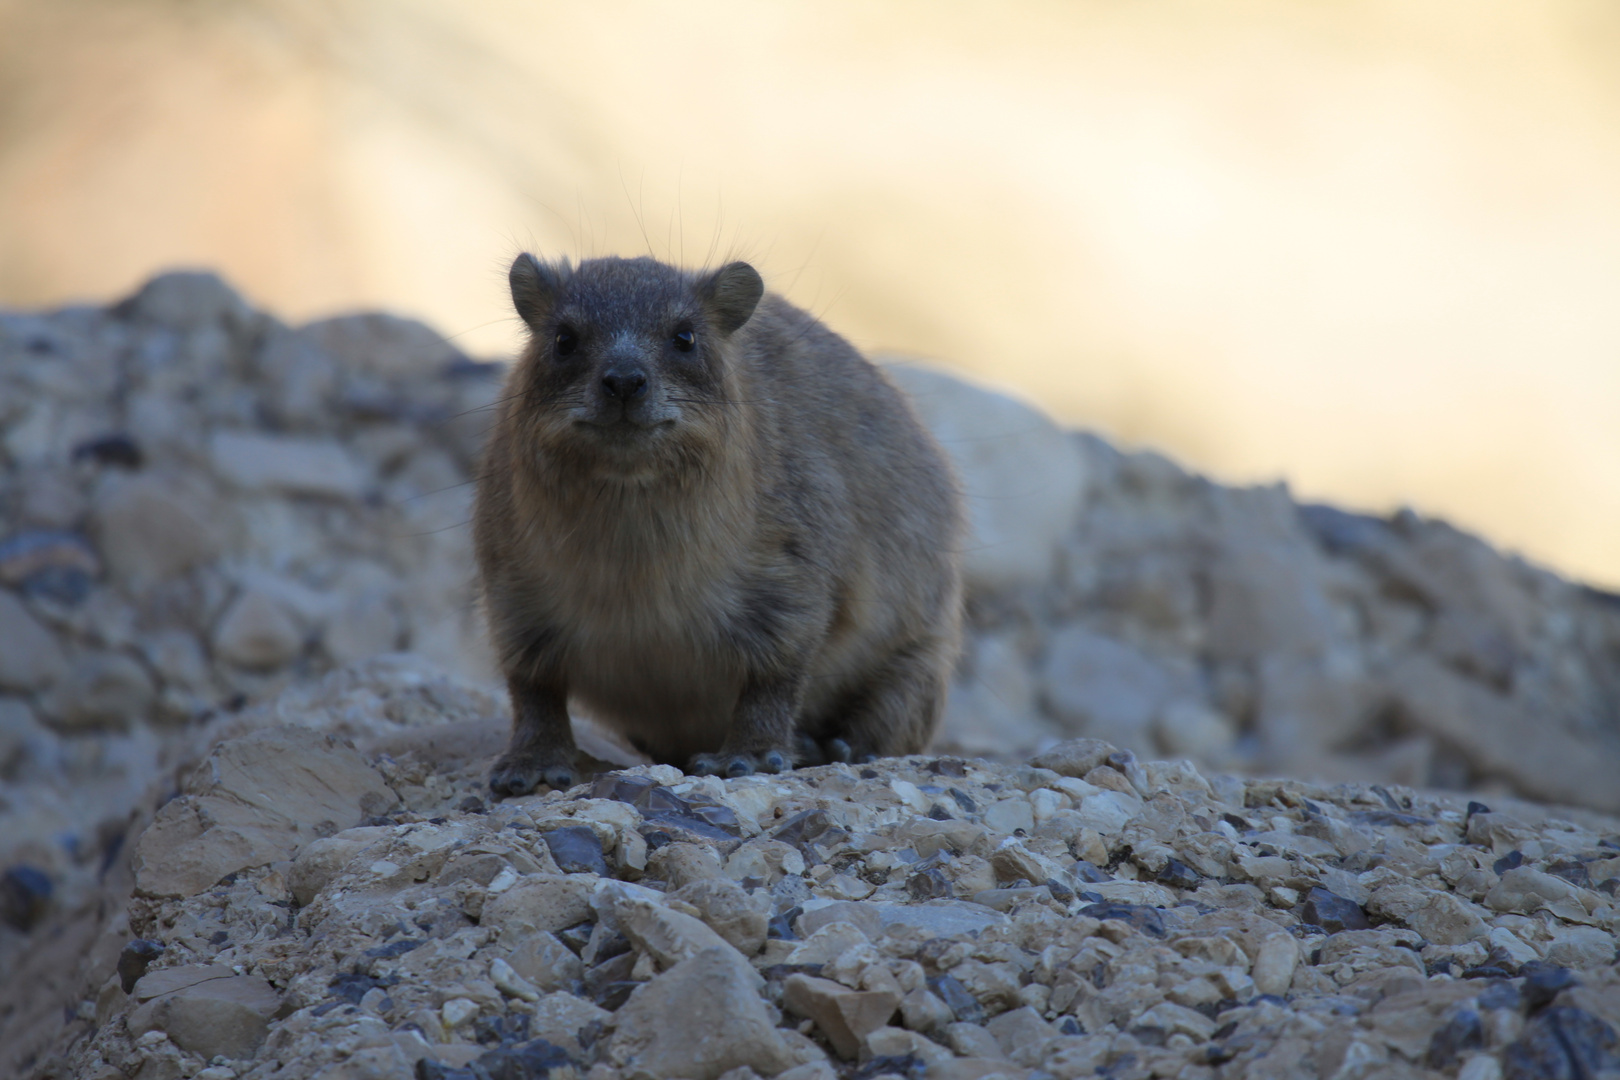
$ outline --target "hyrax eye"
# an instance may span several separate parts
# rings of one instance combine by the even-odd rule
[[[579,342],[578,336],[573,329],[565,326],[557,329],[554,339],[554,351],[559,356],[567,356],[573,354],[577,349]]]
[[[690,328],[682,328],[673,334],[671,340],[672,345],[677,351],[688,352],[694,348],[696,340],[695,334]]]

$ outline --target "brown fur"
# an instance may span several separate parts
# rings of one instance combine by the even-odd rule
[[[706,275],[686,273],[647,258],[544,265],[524,254],[511,269],[514,301],[532,336],[511,374],[477,492],[474,535],[490,629],[514,702],[514,740],[491,776],[497,794],[571,782],[570,699],[658,759],[728,775],[783,768],[823,747],[834,758],[918,752],[933,734],[959,644],[961,511],[947,460],[890,382],[849,345],[808,314],[769,294],[752,268],[738,262]]]

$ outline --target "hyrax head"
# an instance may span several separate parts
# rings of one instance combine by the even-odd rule
[[[738,261],[706,274],[690,274],[648,258],[589,260],[572,269],[567,262],[544,264],[525,252],[513,262],[509,275],[514,305],[532,335],[517,378],[514,417],[536,450],[558,464],[569,462],[599,474],[646,479],[725,439],[735,383],[727,364],[729,339],[749,320],[763,294],[763,281],[750,265]]]

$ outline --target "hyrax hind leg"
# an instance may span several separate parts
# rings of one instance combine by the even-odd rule
[[[534,680],[521,676],[510,676],[508,684],[513,711],[513,735],[508,749],[496,762],[491,772],[490,787],[496,797],[527,795],[543,782],[556,789],[572,786],[575,747],[566,704],[566,691],[559,685]]]
[[[932,737],[943,706],[951,668],[951,650],[942,642],[923,642],[895,653],[877,669],[840,714],[830,717],[817,734],[828,760],[864,762],[879,757],[923,752]]]

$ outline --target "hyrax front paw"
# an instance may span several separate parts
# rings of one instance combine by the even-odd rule
[[[690,761],[687,772],[698,775],[716,775],[732,778],[750,775],[756,772],[780,773],[792,768],[792,760],[789,754],[779,749],[772,749],[757,754],[744,752],[723,752],[712,754],[697,754]]]
[[[570,756],[566,752],[524,753],[509,751],[496,761],[490,777],[490,789],[496,797],[515,797],[529,794],[542,782],[554,789],[563,789],[573,785],[573,770]]]

